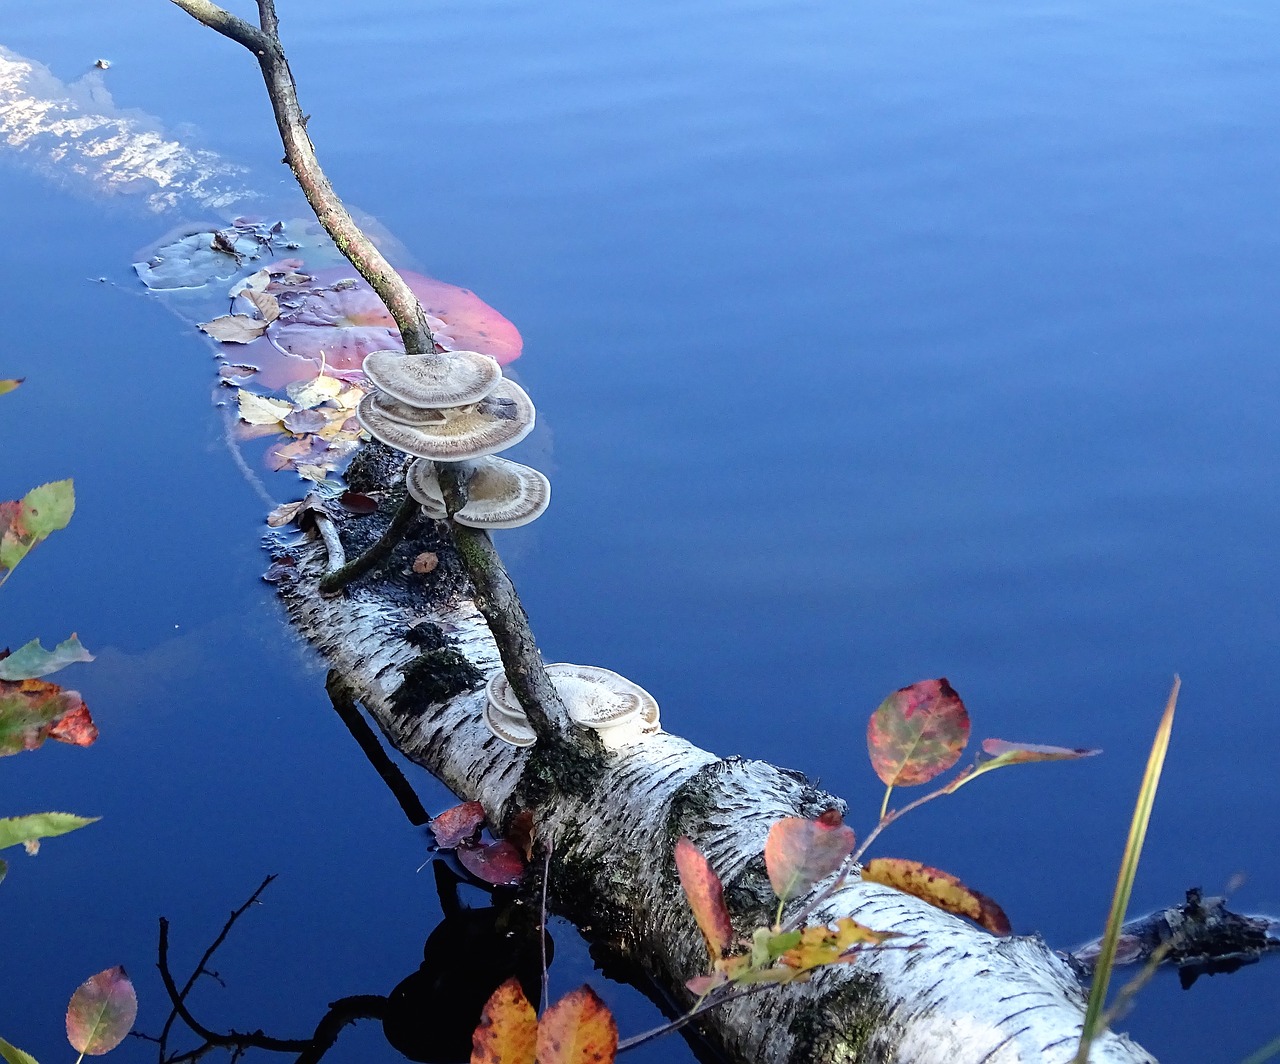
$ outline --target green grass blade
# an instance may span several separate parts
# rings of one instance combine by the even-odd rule
[[[1181,680],[1175,676],[1173,686],[1154,739],[1140,788],[1102,941],[1087,1006],[1080,1043],[1074,1064],[1087,1064],[1091,1044],[1099,1029],[1120,933],[1130,899],[1155,797],[1168,748]]]

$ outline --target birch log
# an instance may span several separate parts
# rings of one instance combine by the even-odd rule
[[[573,789],[553,789],[537,754],[509,746],[490,734],[480,719],[486,697],[479,679],[499,666],[497,650],[441,530],[425,518],[382,573],[349,588],[346,597],[324,598],[315,590],[326,560],[318,541],[291,548],[298,575],[281,586],[290,619],[354,691],[394,745],[466,799],[482,801],[494,823],[503,824],[520,809],[533,808],[539,841],[553,844],[550,885],[553,908],[605,939],[678,1002],[692,1003],[682,984],[705,967],[705,948],[679,888],[672,859],[675,839],[688,834],[721,875],[737,932],[769,921],[773,903],[761,855],[769,825],[781,816],[812,816],[842,801],[811,786],[803,775],[754,760],[721,759],[666,731],[635,740],[590,761]],[[1084,995],[1067,964],[1038,938],[1002,939],[889,888],[854,881],[835,894],[814,916],[850,915],[876,930],[901,932],[922,948],[872,950],[855,964],[828,968],[810,982],[780,987],[732,1002],[701,1020],[703,1033],[733,1059],[746,1062],[895,1062],[899,1064],[1001,1064],[1071,1061],[1083,1018]],[[350,471],[356,490],[390,490],[397,461],[372,446]],[[376,518],[345,518],[342,531],[350,554],[377,535],[398,502],[393,496]],[[1155,1058],[1123,1036],[1107,1035],[1094,1044],[1091,1061],[1148,1062]],[[425,579],[411,574],[411,559],[427,548],[441,556],[437,569]]]

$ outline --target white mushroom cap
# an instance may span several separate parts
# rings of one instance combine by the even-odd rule
[[[406,355],[397,351],[384,350],[370,353],[363,361],[363,372],[377,386],[395,398],[418,408],[437,408],[475,403],[491,392],[502,377],[501,367],[491,356],[469,351],[455,351],[442,354]]]
[[[511,745],[519,747],[528,747],[536,744],[536,734],[526,719],[515,720],[499,713],[491,702],[486,702],[483,715],[484,722],[495,736]]]
[[[443,424],[447,418],[441,409],[416,407],[397,399],[382,391],[374,390],[368,393],[370,408],[378,415],[398,424],[418,427]]]
[[[405,453],[438,461],[464,461],[501,451],[523,439],[534,428],[535,414],[533,403],[521,387],[503,378],[490,394],[474,404],[436,409],[432,412],[442,415],[441,419],[425,425],[409,425],[391,419],[379,411],[372,393],[361,400],[356,411],[359,422],[374,437]]]
[[[570,716],[576,722],[599,731],[609,730],[625,725],[637,725],[646,733],[655,730],[659,720],[658,704],[651,694],[633,682],[607,669],[566,663],[549,664],[546,669]],[[518,720],[525,715],[502,669],[498,669],[488,678],[487,691],[489,705],[506,719]]]
[[[454,520],[465,526],[489,529],[515,528],[530,523],[542,514],[550,503],[551,484],[542,473],[527,466],[494,456],[485,456],[465,464],[469,478],[466,485],[467,503],[454,514]],[[434,463],[426,459],[419,459],[410,465],[405,479],[409,492],[434,517],[444,516],[445,502]]]

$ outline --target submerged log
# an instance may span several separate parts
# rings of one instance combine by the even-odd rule
[[[316,589],[327,559],[319,541],[272,549],[291,558],[297,575],[280,586],[291,621],[341,676],[397,748],[441,779],[463,799],[481,801],[495,824],[504,825],[520,810],[533,809],[538,841],[551,849],[551,908],[585,927],[638,967],[681,1008],[693,1003],[682,984],[705,969],[706,951],[677,881],[672,851],[680,835],[690,836],[722,876],[736,932],[745,933],[771,919],[774,902],[761,857],[769,825],[782,816],[814,816],[843,802],[811,785],[802,774],[758,761],[722,759],[665,730],[575,761],[562,750],[517,749],[492,736],[483,723],[483,678],[499,665],[499,655],[443,525],[422,518],[383,570],[329,599]],[[921,948],[868,950],[855,964],[833,966],[812,979],[731,1002],[699,1021],[704,1036],[734,1060],[757,1062],[891,1061],[906,1064],[1068,1061],[1074,1057],[1085,999],[1068,963],[1036,937],[1002,939],[890,888],[854,880],[815,913],[817,919],[849,915],[878,930],[900,932]],[[341,531],[350,555],[378,537],[398,506],[400,457],[374,444],[362,453],[348,475],[355,489],[389,496],[378,516],[343,518]],[[1094,1044],[1091,1061],[1150,1062],[1150,1055],[1123,1036],[1108,1034]],[[426,577],[411,572],[412,558],[426,549],[437,553],[441,563]]]

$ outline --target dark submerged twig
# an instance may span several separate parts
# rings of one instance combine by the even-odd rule
[[[203,974],[212,974],[207,967],[213,956],[223,943],[234,925],[259,899],[268,886],[278,877],[272,873],[265,878],[242,905],[232,912],[219,933],[202,956],[178,995],[178,1000],[183,1003],[198,979]],[[162,1055],[167,1047],[167,1039],[178,1012],[176,1004],[168,1016],[157,1041]],[[167,960],[162,951],[160,960],[162,977],[168,986],[171,979],[166,970]],[[161,920],[161,942],[165,941],[167,921]]]
[[[369,761],[392,793],[411,824],[418,826],[429,823],[431,819],[410,783],[385,751],[373,730],[361,714],[350,689],[336,670],[330,670],[326,680],[326,690],[336,711]]]
[[[174,981],[168,965],[168,937],[169,923],[167,918],[161,917],[159,923],[159,970],[174,1011],[192,1031],[210,1045],[231,1048],[241,1052],[249,1047],[284,1052],[301,1052],[311,1046],[311,1040],[301,1039],[281,1039],[270,1036],[261,1031],[245,1032],[230,1031],[223,1033],[213,1031],[203,1025],[192,1015]]]

